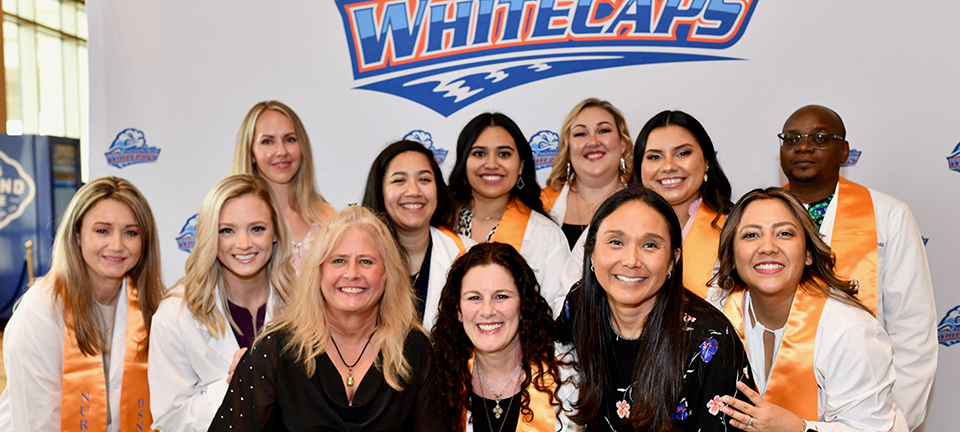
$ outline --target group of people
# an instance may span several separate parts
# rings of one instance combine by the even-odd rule
[[[203,201],[184,277],[168,289],[162,282],[156,225],[149,204],[131,183],[116,177],[101,177],[83,186],[72,200],[56,232],[51,271],[26,291],[9,322],[3,341],[8,384],[0,398],[0,430],[341,431],[723,431],[909,431],[922,424],[936,368],[935,312],[929,271],[917,224],[903,202],[838,176],[849,149],[842,119],[828,107],[806,106],[791,114],[779,135],[782,167],[790,185],[752,190],[735,203],[709,134],[691,114],[666,110],[649,119],[633,142],[622,113],[607,101],[587,98],[572,110],[561,127],[559,150],[545,188],[538,185],[532,151],[518,125],[502,113],[484,113],[469,121],[458,137],[455,166],[446,182],[430,150],[417,142],[399,141],[384,147],[370,168],[361,204],[334,211],[315,188],[310,140],[292,109],[274,100],[254,105],[240,128],[231,175],[214,186]]]

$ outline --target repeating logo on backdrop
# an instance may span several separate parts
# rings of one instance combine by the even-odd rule
[[[440,148],[434,146],[432,136],[429,132],[421,130],[413,130],[403,137],[403,140],[406,140],[418,142],[422,144],[430,150],[433,154],[434,158],[438,165],[442,165],[448,154],[448,150]]]
[[[851,167],[855,166],[858,162],[862,152],[858,150],[854,149],[850,149],[848,157],[845,162],[840,165],[843,167]]]
[[[423,105],[445,116],[493,94],[535,81],[583,71],[644,64],[738,59],[716,55],[716,51],[732,47],[743,35],[759,0],[342,0],[337,0],[350,53],[354,78],[359,88],[393,94]]]
[[[119,133],[111,145],[109,151],[105,153],[107,159],[107,163],[118,168],[122,168],[129,165],[156,161],[160,152],[159,148],[147,146],[145,135],[142,131],[132,128],[128,128]]]
[[[559,144],[559,134],[548,130],[544,130],[537,133],[530,138],[529,143],[533,153],[536,170],[552,167],[554,159],[558,152]]]
[[[188,219],[182,228],[179,234],[176,238],[179,249],[186,252],[191,253],[195,245],[196,237],[196,227],[198,218],[198,214],[195,214]]]
[[[960,342],[960,305],[949,310],[939,324],[938,329],[938,339],[939,343],[946,346],[950,346]]]
[[[0,150],[0,230],[22,215],[35,196],[36,192],[35,182],[16,159],[12,158]]]
[[[960,142],[954,149],[951,155],[947,157],[949,169],[960,173]]]

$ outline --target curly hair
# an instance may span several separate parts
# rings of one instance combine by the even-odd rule
[[[556,330],[548,304],[541,294],[535,274],[519,253],[511,246],[500,243],[485,243],[477,245],[453,263],[440,297],[438,317],[432,333],[434,337],[438,360],[438,378],[441,390],[441,415],[449,430],[463,430],[464,412],[470,408],[472,391],[472,372],[468,366],[473,350],[473,345],[459,319],[462,281],[467,272],[474,268],[489,265],[497,265],[507,270],[512,276],[519,292],[520,304],[520,319],[518,331],[522,354],[521,362],[524,373],[520,394],[521,414],[526,422],[532,421],[534,413],[530,407],[530,395],[528,389],[531,382],[536,390],[549,393],[551,405],[556,406],[557,412],[561,409],[558,393],[561,362],[556,359],[553,346]]]

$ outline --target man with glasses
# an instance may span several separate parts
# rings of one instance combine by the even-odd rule
[[[823,106],[811,105],[799,109],[788,118],[779,134],[781,167],[789,182],[788,188],[806,205],[815,223],[837,257],[836,273],[855,282],[859,288],[858,297],[876,316],[889,335],[894,349],[894,364],[897,376],[893,396],[912,431],[923,422],[936,368],[937,356],[936,315],[931,279],[923,242],[917,225],[908,207],[898,199],[852,182],[840,176],[841,165],[849,156],[849,146],[843,121],[837,113]]]

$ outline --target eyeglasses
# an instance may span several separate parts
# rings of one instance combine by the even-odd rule
[[[799,144],[806,138],[811,146],[821,150],[828,148],[831,141],[834,140],[838,140],[842,141],[846,139],[840,136],[824,133],[807,134],[805,135],[787,132],[777,134],[780,140],[781,146],[791,148]]]

